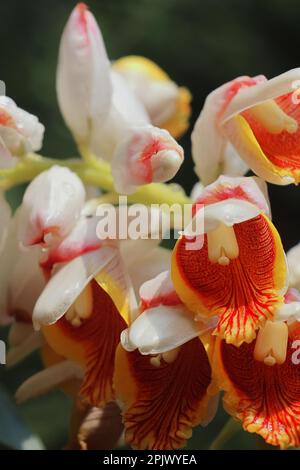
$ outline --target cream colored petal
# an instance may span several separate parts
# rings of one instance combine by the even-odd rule
[[[70,262],[62,267],[50,280],[38,299],[34,308],[33,317],[34,327],[38,329],[40,325],[46,325],[53,324],[62,317],[92,278],[112,260],[117,254],[117,249],[109,247],[104,248],[85,254],[74,259]]]
[[[97,226],[99,222],[98,218],[94,216],[90,217],[81,216],[74,226],[70,233],[59,242],[51,247],[46,251],[44,253],[43,259],[41,264],[45,267],[51,268],[54,263],[66,262],[83,253],[100,248],[102,241],[97,233]]]
[[[102,126],[94,126],[92,130],[90,144],[93,151],[97,156],[110,162],[112,159],[117,147],[121,141],[125,139],[127,134],[132,126],[142,126],[150,124],[150,119],[145,109],[141,103],[130,89],[123,78],[114,71],[110,71],[110,75],[112,86],[112,102],[108,113]]]
[[[204,222],[205,232],[211,231],[219,225],[219,223],[223,223],[228,226],[232,226],[235,224],[241,223],[251,219],[259,215],[260,211],[258,207],[253,204],[246,201],[235,199],[228,199],[226,201],[206,206],[204,209]]]
[[[203,208],[198,210],[191,223],[183,232],[184,235],[189,236],[201,235],[203,233],[207,233],[214,230],[222,223],[231,228],[233,225],[247,221],[255,217],[260,214],[259,208],[253,204],[243,200],[237,199],[227,199],[227,200],[209,205],[207,205]]]
[[[222,167],[222,173],[229,176],[238,177],[246,174],[250,167],[244,162],[235,149],[232,145],[228,142],[225,147],[224,152],[224,159]]]
[[[190,313],[183,305],[173,306],[166,306],[162,305],[144,311],[134,322],[129,329],[123,331],[121,335],[121,342],[124,348],[128,351],[139,350],[141,354],[157,354],[167,352],[208,331],[215,326],[215,322],[206,324],[194,321]]]
[[[197,120],[192,133],[192,155],[195,165],[195,171],[201,182],[205,185],[212,183],[220,174],[224,173],[225,159],[227,159],[227,170],[234,170],[234,174],[241,175],[245,173],[245,166],[239,166],[239,171],[236,165],[228,166],[227,141],[220,128],[220,121],[230,102],[231,98],[230,93],[234,85],[238,86],[244,82],[251,80],[249,77],[239,77],[221,86],[209,94],[206,99],[202,110]]]
[[[42,346],[42,338],[39,332],[35,332],[33,331],[31,335],[26,338],[23,342],[16,346],[11,348],[10,349],[7,354],[6,360],[6,364],[9,368],[14,366],[23,360],[33,352],[38,349]]]
[[[267,185],[265,181],[258,177],[233,177],[225,175],[220,175],[216,181],[204,188],[198,198],[197,202],[207,205],[230,198],[235,198],[250,202],[256,206],[269,217],[271,216],[270,205]]]
[[[44,126],[39,121],[37,117],[18,107],[12,99],[6,96],[0,96],[0,108],[1,116],[5,117],[4,122],[0,121],[0,137],[11,154],[16,156],[21,155],[27,152],[39,150],[41,148],[44,134]]]
[[[85,199],[85,192],[83,184],[78,176],[67,168],[57,166],[53,166],[52,168],[41,173],[30,183],[25,192],[20,210],[19,225],[19,233],[20,241],[26,246],[46,242],[44,236],[53,234],[56,237],[64,237],[69,233],[79,218]]]
[[[15,398],[18,404],[22,403],[30,399],[32,399],[48,393],[57,388],[63,383],[71,379],[77,378],[78,379],[82,379],[84,374],[83,371],[79,365],[71,361],[67,360],[54,365],[43,370],[35,374],[25,381],[16,391]]]
[[[222,124],[223,124],[235,115],[240,113],[245,110],[263,102],[297,90],[300,84],[300,68],[296,68],[291,70],[266,81],[263,81],[254,86],[241,89],[234,97],[231,101],[222,117]]]
[[[88,144],[93,129],[101,126],[107,117],[111,104],[112,87],[109,73],[110,65],[101,33],[94,17],[84,4],[80,3],[73,10],[63,32],[60,45],[57,72],[57,93],[60,109],[67,124],[78,142],[82,144]]]
[[[115,150],[112,162],[112,171],[115,187],[118,192],[124,194],[130,194],[136,191],[138,186],[155,182],[165,182],[173,178],[176,174],[183,162],[184,156],[183,149],[167,131],[150,125],[142,126],[130,127],[122,140],[119,141]]]
[[[160,304],[165,304],[169,303],[168,300],[172,296],[174,303],[180,304],[182,302],[176,296],[174,287],[171,279],[170,272],[170,251],[169,253],[168,262],[167,266],[167,270],[161,271],[154,277],[147,281],[142,284],[139,291],[141,300],[147,305],[150,305],[158,300]]]

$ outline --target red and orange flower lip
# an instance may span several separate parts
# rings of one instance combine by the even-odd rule
[[[218,339],[214,351],[213,367],[215,380],[221,389],[225,391],[224,404],[226,411],[241,422],[246,431],[256,433],[263,437],[268,444],[284,448],[300,445],[300,371],[299,364],[294,361],[293,354],[295,354],[295,341],[299,342],[300,334],[299,323],[295,323],[288,328],[285,324],[286,337],[285,357],[283,361],[270,363],[258,360],[255,356],[258,339],[249,344],[243,343],[239,348],[233,345],[226,344],[224,340]],[[273,345],[276,349],[277,339]],[[276,322],[269,322],[276,326]]]
[[[270,220],[263,212],[263,194],[254,181],[248,178],[234,179],[222,179],[205,189],[200,199],[204,206],[204,234],[199,234],[199,238],[204,236],[202,249],[190,250],[190,239],[184,234],[178,241],[174,250],[172,260],[172,278],[177,293],[181,299],[195,315],[207,317],[218,315],[219,320],[215,332],[228,343],[239,345],[245,341],[249,343],[255,338],[257,329],[274,316],[275,309],[283,302],[283,294],[286,288],[286,261],[279,235]],[[230,196],[239,193],[239,199]],[[251,180],[252,188],[246,186]]]
[[[216,410],[217,397],[210,392],[212,373],[209,358],[211,353],[213,340],[202,341],[199,336],[209,330],[209,326],[193,320],[175,292],[170,279],[170,273],[166,270],[153,279],[144,283],[140,289],[141,303],[141,313],[121,336],[121,342],[116,355],[114,383],[117,397],[123,405],[123,415],[126,441],[131,447],[141,449],[176,449],[184,446],[192,434],[192,428],[198,424],[208,423],[214,415]]]

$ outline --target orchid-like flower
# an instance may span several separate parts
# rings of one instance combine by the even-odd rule
[[[38,262],[48,281],[33,309],[32,321],[36,329],[41,329],[42,334],[53,351],[67,362],[56,365],[55,370],[66,373],[66,367],[74,376],[74,363],[81,368],[84,379],[79,392],[89,406],[101,406],[114,398],[112,383],[115,351],[119,342],[121,331],[125,329],[129,321],[130,312],[134,309],[134,289],[136,282],[131,282],[128,272],[132,271],[141,277],[139,284],[145,280],[145,273],[141,275],[143,263],[149,255],[159,242],[159,236],[156,241],[136,240],[134,250],[131,245],[133,241],[124,241],[125,246],[121,247],[117,240],[110,237],[101,237],[97,229],[99,218],[87,209],[90,204],[84,205],[84,190],[78,178],[69,170],[58,167],[54,167],[35,178],[26,190],[20,210],[19,235],[22,243],[42,249]],[[35,378],[31,380],[18,392],[18,398],[28,395],[28,389],[33,381],[37,393]],[[160,262],[164,257],[164,250],[160,249],[157,255]],[[158,231],[160,231],[160,219],[156,217]],[[158,273],[150,269],[149,275]]]
[[[299,130],[298,107],[299,103],[298,96],[300,69],[295,69],[269,80],[262,76],[252,78],[248,77],[240,77],[224,85],[210,94],[207,99],[193,132],[193,153],[196,164],[196,171],[205,184],[212,182],[227,167],[231,174],[240,168],[242,173],[246,171],[246,167],[241,167],[236,158],[227,159],[228,144],[232,144],[237,153],[252,170],[259,176],[272,183],[282,185],[299,182],[299,161],[298,144]],[[233,165],[231,170],[227,164]]]
[[[41,149],[44,131],[44,126],[39,122],[37,117],[18,107],[14,101],[8,97],[4,96],[0,96],[0,167],[6,167],[13,166],[17,161],[12,157],[18,157],[32,151],[37,151]]]
[[[179,86],[157,65],[144,57],[128,56],[111,63],[97,22],[85,4],[79,3],[71,13],[61,38],[56,79],[58,101],[63,117],[75,140],[82,158],[62,161],[36,154],[42,144],[44,127],[36,117],[21,109],[8,97],[0,97],[0,325],[9,326],[6,365],[11,368],[39,349],[43,368],[26,379],[16,391],[16,401],[20,403],[59,388],[74,400],[68,449],[96,449],[116,446],[123,429],[125,443],[136,449],[174,450],[185,446],[195,426],[208,424],[215,416],[221,392],[226,411],[248,431],[262,436],[267,443],[282,448],[300,446],[300,245],[295,246],[285,255],[280,237],[272,222],[266,181],[281,185],[300,182],[300,115],[299,111],[300,69],[295,69],[273,78],[241,76],[219,87],[208,96],[192,133],[192,155],[199,180],[188,198],[180,186],[163,184],[173,178],[184,160],[184,151],[175,139],[185,132],[191,112],[189,90]],[[21,205],[12,213],[4,191],[19,183],[28,183]],[[181,231],[172,252],[160,246],[166,230]],[[192,201],[192,214],[179,211]],[[249,168],[258,176],[244,177]],[[132,195],[128,198],[118,198],[118,193]]]
[[[288,291],[283,305],[277,310],[276,321],[267,320],[263,328],[259,330],[257,337],[250,344],[244,343],[239,347],[228,344],[219,337],[216,342],[212,365],[214,373],[214,380],[224,392],[224,405],[227,411],[236,419],[240,420],[245,430],[252,433],[256,433],[263,437],[267,443],[284,449],[290,446],[300,446],[299,398],[300,378],[299,362],[300,326],[300,297],[298,293]]]
[[[140,185],[155,181],[159,182],[169,180],[175,175],[183,161],[183,150],[168,132],[152,126],[147,110],[120,74],[111,68],[100,31],[93,16],[82,2],[74,9],[66,26],[61,41],[57,74],[57,94],[62,113],[80,148],[92,150],[99,157],[111,162],[116,191],[124,193],[133,193]]]
[[[195,217],[204,217],[203,233],[191,236],[187,229],[177,243],[173,253],[172,268],[172,277],[175,289],[184,304],[199,318],[218,315],[219,319],[215,333],[227,342],[238,346],[245,341],[249,343],[255,338],[256,332],[268,319],[272,320],[276,310],[282,301],[287,285],[287,274],[285,258],[280,238],[268,216],[269,208],[263,192],[253,178],[240,178],[220,177],[215,183],[205,188],[196,202],[203,205],[203,209],[196,211]]]
[[[169,131],[173,137],[180,138],[188,128],[191,111],[190,103],[191,99],[191,95],[187,88],[178,86],[156,63],[144,57],[138,56],[128,56],[117,60],[113,64],[113,68],[124,77],[138,98],[143,104],[150,117],[152,124],[159,126]]]
[[[116,355],[115,376],[114,381],[117,399],[123,404],[122,408],[126,441],[131,447],[141,449],[176,449],[182,447],[191,436],[193,427],[198,424],[208,424],[215,414],[217,401],[210,393],[211,369],[205,346],[210,352],[210,341],[203,338],[204,344],[199,337],[210,330],[212,325],[194,321],[191,314],[177,296],[171,281],[169,271],[164,271],[153,279],[146,282],[141,286],[140,293],[141,302],[139,315],[129,328],[122,332],[121,340],[123,348],[119,347]],[[170,265],[170,258],[166,266]]]

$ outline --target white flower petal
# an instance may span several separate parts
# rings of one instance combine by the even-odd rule
[[[29,185],[25,192],[21,208],[19,224],[19,236],[22,243],[26,246],[45,242],[44,236],[49,233],[59,237],[66,236],[70,231],[79,217],[84,204],[85,194],[84,186],[76,174],[63,167],[53,166],[52,168],[38,175]]]
[[[228,226],[232,226],[235,224],[241,223],[251,219],[257,216],[260,212],[259,208],[250,203],[246,201],[235,199],[229,199],[225,201],[204,207],[204,220],[205,232],[213,230],[220,224],[218,223],[223,223]]]
[[[66,122],[79,143],[88,143],[92,131],[102,125],[110,108],[111,100],[111,82],[109,73],[110,67],[102,36],[95,19],[84,4],[80,3],[73,10],[64,30],[61,40],[57,72],[57,92],[60,108]]]
[[[121,193],[126,194],[132,193],[141,185],[153,182],[166,182],[174,177],[183,162],[184,155],[182,147],[175,141],[167,131],[149,125],[149,126],[130,128],[125,138],[117,146],[112,162],[112,172],[116,190]]]
[[[110,75],[113,89],[112,100],[110,108],[103,125],[94,128],[92,133],[90,142],[91,148],[96,155],[101,158],[111,162],[114,154],[119,143],[125,139],[131,127],[142,126],[150,124],[150,119],[145,109],[126,83],[117,73],[111,70]]]
[[[126,82],[123,77],[113,70],[111,70],[111,79],[113,88],[113,92],[112,105],[118,112],[122,118],[128,124],[138,125],[142,125],[150,123],[149,116],[146,111],[140,100],[138,100]]]
[[[49,281],[36,303],[33,314],[33,320],[34,326],[37,330],[40,325],[46,325],[53,324],[63,316],[85,287],[90,281],[100,270],[105,268],[112,259],[118,254],[116,248],[104,247],[101,249],[85,254],[74,259],[62,267]]]
[[[273,99],[291,92],[295,91],[299,88],[300,74],[300,68],[296,68],[275,77],[269,80],[262,81],[254,86],[253,87],[243,88],[233,98],[227,108],[222,117],[222,124],[223,124],[235,115],[253,106],[268,100]]]
[[[159,80],[152,77],[139,67],[134,67],[122,68],[121,63],[119,67],[118,62],[117,63],[116,71],[124,77],[126,81],[138,98],[143,104],[147,111],[153,124],[159,126],[168,120],[173,114],[175,112],[177,99],[178,99],[179,89],[175,82],[168,80]]]
[[[194,321],[192,315],[183,305],[175,306],[166,306],[162,305],[144,311],[133,323],[129,329],[123,331],[121,335],[121,341],[123,348],[130,352],[138,348],[141,354],[157,354],[169,351],[210,330],[212,326],[210,323],[206,324]]]
[[[228,200],[205,206],[204,209],[199,209],[196,213],[190,225],[183,231],[183,235],[192,237],[196,235],[200,235],[203,233],[207,233],[214,230],[222,223],[229,227],[249,220],[259,215],[261,211],[253,204],[243,200],[235,199],[226,199]]]
[[[250,202],[256,206],[269,217],[271,216],[267,185],[263,180],[257,177],[233,177],[222,175],[220,175],[218,179],[213,183],[205,187],[199,195],[197,199],[198,203],[206,205],[211,204],[231,198],[235,198]]]
[[[31,151],[36,151],[41,148],[44,134],[44,126],[39,122],[37,117],[19,108],[13,100],[6,96],[0,96],[0,137],[10,154],[18,156]]]
[[[175,304],[181,302],[177,296],[172,282],[169,269],[170,269],[170,262],[167,270],[161,272],[155,277],[147,281],[141,286],[139,291],[141,300],[143,301],[145,305],[150,305],[159,301],[160,304],[168,304],[167,300],[172,296]]]
[[[234,164],[228,165],[229,154],[225,157],[227,150],[227,143],[226,138],[222,133],[220,127],[220,122],[235,93],[238,95],[244,87],[250,87],[258,81],[262,80],[262,77],[257,77],[253,79],[243,76],[229,82],[221,86],[209,94],[207,97],[202,110],[197,120],[192,133],[192,154],[195,165],[195,170],[202,183],[206,185],[212,183],[220,174],[225,173],[224,168],[226,164],[227,171],[234,171],[234,175],[242,175],[246,172],[246,167],[241,165],[237,166]]]
[[[246,174],[250,167],[244,162],[235,149],[229,142],[225,145],[224,154],[223,167],[222,172],[224,175],[228,175],[234,177],[238,177]]]

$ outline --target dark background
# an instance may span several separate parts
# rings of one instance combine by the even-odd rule
[[[263,74],[270,77],[300,65],[300,0],[90,0],[88,4],[100,24],[110,58],[115,59],[123,55],[138,54],[147,56],[162,66],[177,83],[187,86],[193,94],[193,123],[199,112],[206,96],[212,89],[237,76]],[[43,154],[59,157],[71,156],[75,151],[74,145],[59,113],[55,91],[55,76],[58,46],[62,29],[76,1],[58,0],[0,0],[0,35],[1,61],[0,78],[6,82],[8,94],[22,107],[36,114],[46,126]],[[274,221],[280,232],[286,249],[298,242],[299,192],[296,187],[280,187],[270,186],[270,192]],[[182,141],[186,151],[186,160],[183,168],[176,179],[189,191],[195,181],[190,154],[190,130]]]
[[[89,5],[100,24],[110,58],[115,59],[123,55],[138,54],[147,56],[161,65],[178,84],[187,86],[193,94],[193,123],[199,113],[207,94],[217,86],[240,75],[250,75],[264,74],[271,77],[292,68],[300,66],[300,0],[93,0]],[[64,0],[0,0],[0,78],[7,84],[7,94],[15,100],[19,106],[37,115],[47,127],[42,154],[57,157],[72,156],[76,149],[59,113],[55,91],[55,77],[57,54],[61,32],[68,17],[76,2]],[[9,371],[0,370],[0,450],[5,445],[18,448],[20,420],[35,434],[40,436],[47,448],[61,448],[65,442],[71,406],[71,401],[58,391],[19,406],[15,422],[5,403],[10,393],[10,406],[13,407],[12,395],[20,383],[42,367],[38,355],[34,355],[16,368]],[[299,241],[299,189],[295,187],[269,186],[275,225],[279,230],[286,249]],[[192,449],[207,448],[228,418],[221,409],[216,419],[207,429],[196,429],[188,446]],[[196,180],[190,155],[190,130],[182,141],[186,151],[186,162],[176,179],[189,191]],[[227,448],[263,448],[262,438],[240,432],[236,439],[227,444]],[[21,192],[14,190],[11,195],[11,200],[17,200]]]

